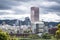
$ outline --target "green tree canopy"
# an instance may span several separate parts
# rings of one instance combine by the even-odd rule
[[[27,37],[29,38],[36,39],[41,38],[36,34],[31,34]]]
[[[60,24],[58,24],[58,28],[60,28]]]
[[[0,40],[8,40],[10,36],[9,35],[7,32],[2,32],[4,31],[0,30]]]
[[[56,37],[59,38],[60,38],[60,24],[56,25],[58,26],[58,30],[56,32]]]

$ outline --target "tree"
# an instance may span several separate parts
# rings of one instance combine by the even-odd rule
[[[1,28],[0,31],[1,32],[2,32]]]
[[[60,29],[60,24],[58,24],[58,28]]]
[[[60,39],[60,24],[56,25],[58,26],[58,30],[56,32],[56,36],[57,40],[58,40],[59,37]]]
[[[43,33],[42,36],[43,39],[51,39],[51,35],[48,33]]]
[[[52,28],[48,30],[50,34],[51,34],[55,35],[57,30],[59,29],[57,28]]]
[[[36,34],[31,34],[27,37],[29,38],[36,39],[41,38]]]
[[[6,32],[0,31],[0,40],[8,40],[9,38],[9,34]]]
[[[56,36],[57,40],[60,38],[60,31],[58,29],[56,32]]]

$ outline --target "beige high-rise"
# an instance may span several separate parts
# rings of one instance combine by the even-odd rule
[[[39,8],[37,7],[31,7],[31,22],[35,22],[39,21]]]

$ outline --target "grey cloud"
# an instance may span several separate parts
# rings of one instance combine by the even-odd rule
[[[58,0],[46,0],[49,1],[60,1]]]
[[[47,11],[51,11],[60,12],[60,6],[58,5],[59,6],[55,6],[47,7],[42,7],[43,9]]]
[[[0,15],[5,15],[9,13],[6,12],[0,12]]]
[[[50,2],[55,2],[60,3],[60,0],[46,0]]]
[[[15,6],[19,5],[18,2],[9,0],[0,0],[0,10],[9,9],[11,9],[11,6]]]
[[[6,5],[0,5],[0,10],[9,9],[11,9],[11,7]]]
[[[37,0],[16,0],[14,1],[18,1],[25,2],[35,1]]]
[[[59,6],[55,6],[48,8],[51,9],[54,11],[60,12],[60,6],[58,5]]]
[[[46,13],[51,12],[60,12],[60,6],[59,2],[60,2],[59,0],[39,0],[42,2],[46,1],[50,2],[54,2],[52,1],[59,3],[57,5],[53,5],[48,7],[42,6],[41,7],[39,3],[38,5],[41,9],[42,7],[42,12],[46,14]],[[16,1],[24,2],[31,2],[29,1],[33,2],[36,1],[40,1],[38,0],[18,0]],[[20,14],[21,13],[23,13],[25,12],[20,10]],[[17,11],[18,12],[19,14],[19,11]],[[29,4],[30,3],[28,3],[28,4]],[[40,11],[41,13],[41,10]]]
[[[47,6],[49,7],[44,6],[40,6],[40,8],[42,8],[44,13],[51,12],[59,12],[56,14],[59,14],[60,10],[60,0],[47,0],[45,1],[52,2],[56,2],[57,4],[58,5]]]
[[[0,0],[0,10],[9,9],[11,9],[13,5],[14,6],[21,5],[20,1],[21,2],[27,2],[28,5],[30,2],[38,1],[40,0]],[[52,12],[60,12],[60,3],[59,3],[60,1],[58,0],[41,0],[39,1],[44,1],[53,2],[53,1],[58,3],[59,5],[54,5],[56,6],[53,5],[48,7],[42,6],[39,5],[41,4],[38,4],[41,9],[42,7],[42,11],[43,13]],[[13,11],[17,12],[15,14],[27,13],[25,11],[16,9]]]
[[[25,11],[21,10],[14,10],[15,12],[15,14],[22,14],[27,13]]]

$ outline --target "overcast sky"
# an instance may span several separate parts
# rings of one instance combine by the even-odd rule
[[[0,0],[0,19],[24,19],[26,17],[30,17],[30,12],[31,14],[30,8],[34,6],[39,7],[40,11],[39,10],[40,14],[40,20],[44,19],[42,20],[47,21],[49,21],[60,22],[60,0]]]

